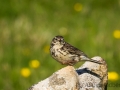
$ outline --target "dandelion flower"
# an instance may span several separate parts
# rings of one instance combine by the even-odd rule
[[[120,30],[115,30],[113,33],[114,38],[119,39],[120,39]]]
[[[77,2],[74,6],[74,10],[78,12],[82,10],[83,7],[82,4],[78,3]]]
[[[30,66],[30,67],[34,68],[38,68],[40,66],[40,62],[37,60],[31,60],[29,64]]]
[[[20,72],[23,77],[29,77],[31,73],[29,68],[22,68]]]
[[[108,80],[115,81],[119,79],[119,77],[118,73],[114,72],[108,72]]]

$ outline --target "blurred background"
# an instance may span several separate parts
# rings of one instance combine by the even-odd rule
[[[96,56],[100,56],[105,59],[108,65],[109,79],[108,90],[120,90],[120,78],[119,80],[120,74],[120,0],[52,0],[54,1],[48,0],[0,0],[0,68],[0,90],[26,90],[32,85],[50,76],[54,72],[66,66],[60,64],[53,59],[49,53],[49,49],[50,43],[53,37],[57,35],[61,35],[64,36],[65,40],[74,46],[80,49],[86,53],[90,57]],[[75,65],[75,68],[78,68],[82,63],[82,62]]]

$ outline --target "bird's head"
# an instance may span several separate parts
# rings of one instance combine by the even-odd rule
[[[61,36],[55,36],[52,40],[52,44],[55,45],[64,45],[65,43],[64,38]]]

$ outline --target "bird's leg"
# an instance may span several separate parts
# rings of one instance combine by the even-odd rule
[[[76,62],[74,60],[70,60],[66,63],[68,63],[68,65],[73,66]]]
[[[75,61],[71,60],[66,60],[65,62],[61,62],[62,65],[68,65],[73,66],[75,63]]]

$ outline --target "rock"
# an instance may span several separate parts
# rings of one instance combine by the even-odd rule
[[[27,90],[79,90],[79,83],[78,76],[74,68],[75,67],[70,66],[66,66],[68,67],[63,68],[56,72],[46,79],[42,81],[41,81],[37,84],[34,85]]]

